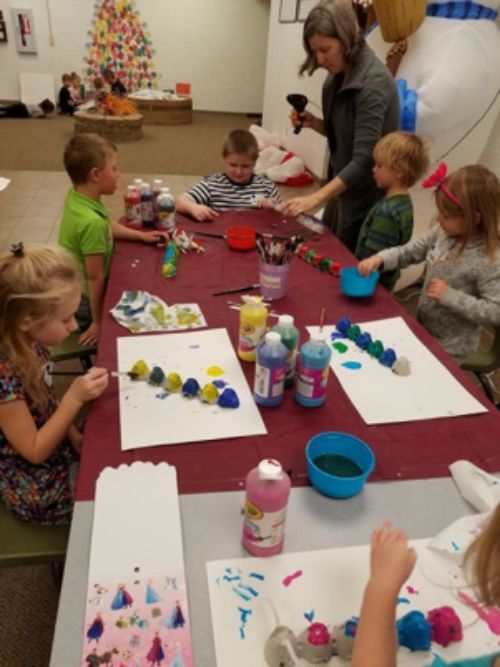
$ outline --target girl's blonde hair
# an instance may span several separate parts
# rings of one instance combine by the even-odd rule
[[[47,245],[23,249],[20,243],[15,249],[0,256],[0,354],[7,359],[13,371],[21,377],[23,389],[37,406],[44,408],[48,401],[48,394],[36,351],[32,343],[19,328],[27,316],[38,322],[48,321],[65,299],[81,287],[82,281],[80,272],[72,256],[62,248]]]
[[[446,186],[457,199],[460,205],[454,202],[447,196],[446,191],[438,187],[435,192],[436,205],[441,214],[450,218],[464,218],[466,223],[466,229],[462,239],[460,253],[477,232],[483,236],[488,256],[491,262],[500,247],[500,182],[496,175],[482,165],[468,165],[454,172],[447,177],[444,182]]]
[[[466,552],[464,564],[470,568],[472,576],[471,578],[477,588],[481,601],[488,606],[500,606],[500,503],[494,511],[486,527],[478,538],[471,545]]]

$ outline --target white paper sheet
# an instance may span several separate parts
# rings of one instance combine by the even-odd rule
[[[128,466],[122,465],[117,469],[105,468],[97,479],[89,568],[87,603],[83,633],[82,667],[97,664],[123,664],[143,667],[163,658],[168,665],[178,664],[188,667],[193,665],[180,517],[178,499],[176,469],[165,463],[155,464],[138,462]]]
[[[264,644],[276,625],[267,598],[271,599],[277,611],[280,623],[289,627],[298,636],[311,621],[324,623],[331,628],[359,615],[364,587],[369,575],[369,546],[285,554],[267,559],[251,558],[215,561],[206,563],[217,661],[217,667],[266,667],[264,656]],[[452,566],[446,561],[446,570],[442,570],[438,555],[434,554],[426,548],[427,539],[413,542],[419,555],[416,569],[400,593],[400,601],[397,607],[397,619],[412,610],[422,611],[426,615],[429,610],[445,605],[453,606],[464,626],[464,639],[445,648],[433,643],[431,650],[447,661],[496,651],[499,639],[490,632],[486,624],[477,620],[476,614],[456,598],[457,591],[452,588],[455,576]],[[403,667],[420,667],[432,662],[432,651],[411,653],[405,648],[399,648],[397,664]],[[243,600],[235,590],[240,581],[252,588],[258,595],[247,595],[251,600]],[[327,664],[331,666],[346,666],[346,661],[334,656]],[[287,587],[282,583],[286,576],[302,572]],[[428,580],[428,572],[437,578],[437,585]],[[250,610],[247,615],[243,626],[241,610]],[[304,667],[311,664],[303,660]]]
[[[341,353],[333,349],[330,366],[365,423],[374,424],[414,421],[487,412],[486,408],[469,393],[412,332],[401,317],[397,317],[363,323],[358,323],[362,330],[371,334],[373,340],[379,339],[386,348],[393,348],[398,357],[406,357],[411,363],[411,374],[407,376],[398,376],[348,339],[338,340],[349,348],[346,353]],[[328,341],[336,330],[334,325],[322,327]],[[354,370],[342,365],[347,362],[358,362],[362,367]],[[318,327],[309,326],[308,331],[316,331]]]
[[[120,407],[121,449],[125,450],[163,444],[165,445],[254,435],[268,433],[225,329],[214,329],[202,331],[117,338],[119,371],[128,371],[136,361],[143,359],[151,367],[159,365],[167,375],[171,372],[177,372],[184,381],[191,377],[195,378],[201,386],[213,380],[222,380],[237,393],[240,403],[238,408],[230,409],[202,403],[197,398],[188,399],[177,393],[166,396],[164,390],[141,381],[132,381],[126,378],[120,378]],[[224,371],[216,377],[207,374],[207,370],[216,366]]]

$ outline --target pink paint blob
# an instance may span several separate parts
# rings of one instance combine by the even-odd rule
[[[309,644],[316,645],[327,645],[330,641],[330,634],[325,624],[319,622],[315,622],[310,625],[307,631],[307,640]]]
[[[459,591],[458,596],[461,601],[476,612],[479,618],[487,624],[491,632],[492,632],[496,635],[500,635],[500,609],[492,607],[483,607],[476,601],[461,591]]]
[[[427,615],[427,620],[431,626],[432,640],[444,647],[453,642],[457,642],[463,640],[463,633],[462,624],[460,619],[453,608],[448,606],[443,606],[429,611]]]
[[[303,572],[302,570],[299,570],[289,575],[284,578],[282,582],[285,587],[287,587],[291,584],[293,580],[302,576]]]
[[[409,594],[414,595],[418,595],[419,593],[419,591],[413,587],[409,585],[407,587],[406,585],[406,590],[408,593]]]

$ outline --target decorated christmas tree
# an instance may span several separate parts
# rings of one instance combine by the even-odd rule
[[[95,4],[91,29],[87,33],[90,40],[86,45],[87,54],[84,58],[86,78],[91,87],[96,76],[101,76],[105,69],[112,69],[129,91],[147,87],[157,87],[158,76],[152,59],[155,53],[152,47],[150,36],[146,23],[141,23],[135,0],[98,0]]]

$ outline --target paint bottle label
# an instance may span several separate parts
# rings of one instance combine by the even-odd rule
[[[238,348],[241,352],[255,355],[255,353],[257,346],[265,334],[265,325],[259,326],[244,321],[240,323],[240,331]]]
[[[254,389],[254,394],[263,398],[275,398],[282,395],[284,388],[284,368],[268,368],[256,362]]]
[[[317,399],[325,397],[326,392],[326,388],[329,370],[328,366],[323,369],[315,369],[299,364],[299,368],[297,377],[296,390],[297,393],[307,398]]]
[[[262,549],[275,547],[283,541],[286,515],[286,507],[274,512],[265,512],[251,501],[248,498],[245,503],[244,516],[245,514],[243,531],[246,540],[257,547]]]

